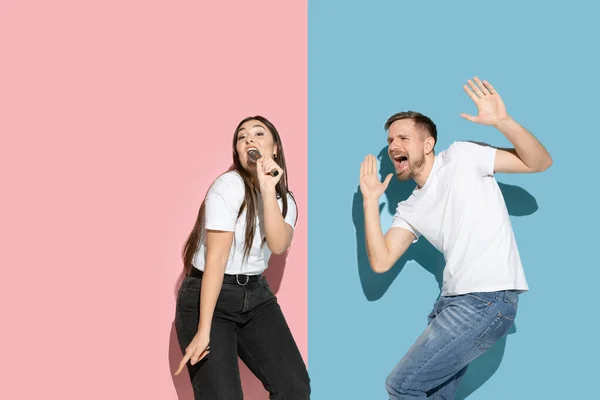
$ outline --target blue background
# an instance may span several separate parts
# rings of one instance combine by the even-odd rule
[[[511,115],[539,138],[553,156],[554,166],[540,175],[497,175],[507,202],[530,288],[522,297],[514,331],[472,364],[459,390],[458,399],[569,399],[594,397],[598,357],[597,290],[600,274],[596,251],[598,246],[597,175],[596,151],[600,147],[598,120],[600,101],[597,7],[593,2],[572,1],[553,4],[511,1],[497,2],[374,2],[310,1],[309,10],[309,363],[314,399],[386,399],[385,378],[426,325],[426,318],[439,293],[443,257],[423,239],[386,275],[371,273],[364,251],[362,200],[357,194],[360,163],[367,154],[382,154],[383,176],[392,169],[387,157],[384,123],[395,112],[410,109],[429,115],[439,128],[438,154],[454,140],[476,140],[504,147],[509,143],[498,131],[461,119],[460,112],[475,114],[477,109],[460,86],[475,75],[492,83],[504,100]],[[393,181],[382,200],[382,227],[388,230],[397,202],[407,197],[415,184]]]

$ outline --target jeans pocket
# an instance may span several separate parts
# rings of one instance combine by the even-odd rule
[[[513,326],[515,318],[511,316],[499,312],[488,327],[484,331],[475,341],[474,343],[480,351],[485,351],[491,347],[495,343],[509,332],[510,328]]]
[[[186,280],[191,278],[186,278],[181,287],[179,291],[176,307],[178,312],[199,312],[200,288],[199,282],[190,281]]]

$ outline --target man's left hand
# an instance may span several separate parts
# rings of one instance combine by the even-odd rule
[[[461,112],[460,116],[472,122],[487,125],[496,126],[502,122],[510,119],[505,106],[500,96],[491,84],[485,80],[482,82],[477,76],[473,80],[468,79],[468,86],[463,84],[463,89],[476,104],[478,111],[478,116],[469,115]]]

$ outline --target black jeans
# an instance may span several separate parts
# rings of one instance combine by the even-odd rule
[[[224,283],[215,308],[210,336],[210,354],[195,365],[187,365],[196,399],[209,400],[233,400],[243,399],[238,363],[238,356],[261,381],[272,399],[305,400],[310,398],[310,381],[306,367],[277,301],[263,276],[257,281],[248,283],[243,286],[236,283]],[[196,334],[198,328],[201,279],[195,277],[187,276],[184,280],[178,294],[175,323],[179,344],[183,352]],[[241,284],[245,282],[245,277],[240,277]]]

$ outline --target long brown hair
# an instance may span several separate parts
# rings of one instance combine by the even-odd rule
[[[286,217],[288,209],[288,203],[287,194],[289,193],[294,202],[293,194],[288,190],[288,181],[285,157],[280,136],[277,130],[273,124],[265,118],[261,116],[252,116],[244,119],[239,123],[235,130],[233,138],[233,164],[231,168],[224,173],[235,171],[243,178],[245,189],[245,198],[237,214],[238,219],[245,209],[247,210],[246,217],[246,226],[244,244],[244,261],[248,257],[254,238],[256,227],[255,219],[257,212],[257,202],[256,187],[249,172],[243,168],[240,162],[236,146],[238,133],[242,125],[247,122],[253,120],[257,120],[264,124],[273,136],[274,145],[277,150],[277,156],[274,161],[283,169],[283,174],[276,186],[276,191],[277,197],[282,199],[282,215]],[[194,256],[198,249],[200,242],[204,238],[205,204],[206,197],[200,207],[195,224],[185,243],[182,254],[185,275],[189,275],[191,269]]]

